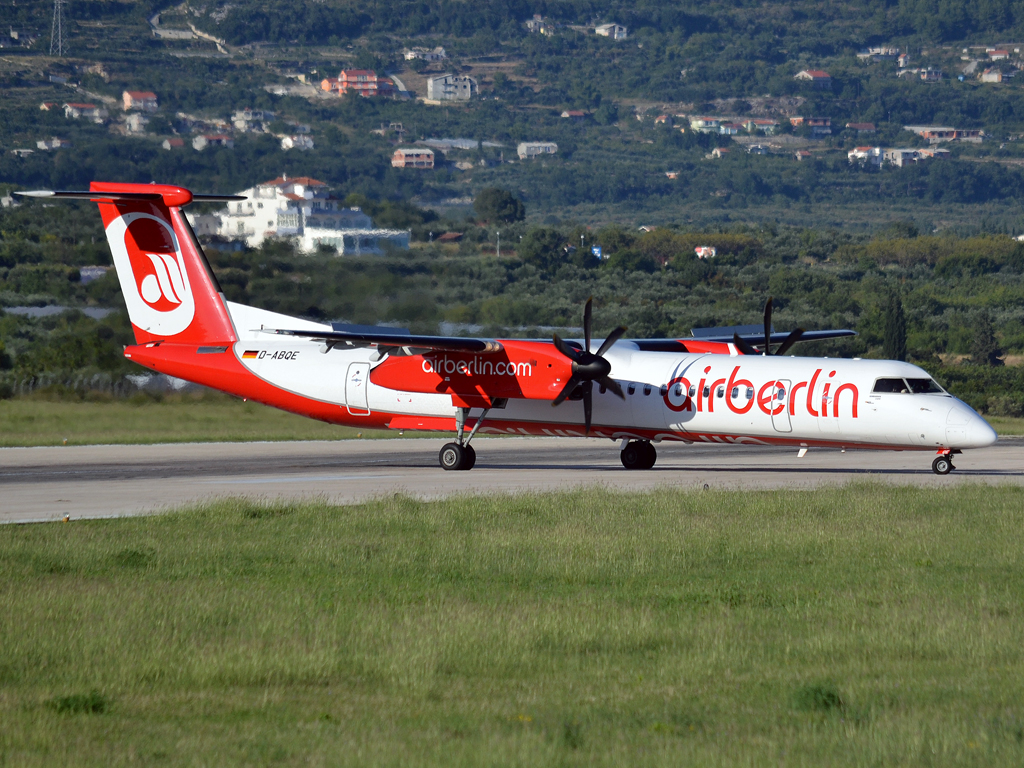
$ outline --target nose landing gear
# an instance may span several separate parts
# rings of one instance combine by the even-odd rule
[[[626,469],[649,469],[653,467],[656,462],[657,456],[656,450],[649,440],[634,440],[628,442],[622,450],[620,454],[620,458],[623,465]]]
[[[952,462],[952,451],[947,451],[939,454],[932,462],[932,469],[935,474],[942,475],[949,474],[955,467]]]

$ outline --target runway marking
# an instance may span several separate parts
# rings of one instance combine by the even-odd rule
[[[401,475],[357,475],[304,475],[293,477],[286,477],[282,476],[261,478],[213,480],[202,481],[202,484],[246,485],[274,483],[290,483],[324,481],[380,479],[400,479]]]

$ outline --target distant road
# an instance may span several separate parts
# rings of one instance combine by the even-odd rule
[[[617,445],[610,441],[563,438],[509,438],[476,440],[477,464],[470,472],[445,472],[437,465],[437,453],[445,437],[416,440],[359,440],[311,442],[185,444],[27,448],[0,448],[0,522],[21,522],[144,514],[228,496],[290,499],[319,496],[341,505],[399,491],[421,498],[437,498],[453,494],[559,490],[582,486],[639,491],[660,487],[742,489],[809,488],[864,480],[937,487],[967,482],[1024,484],[1024,439],[1002,438],[996,445],[954,458],[958,469],[943,478],[932,473],[930,452],[904,452],[812,450],[801,460],[794,449],[736,446],[661,444],[657,466],[649,471],[626,471],[619,462]]]

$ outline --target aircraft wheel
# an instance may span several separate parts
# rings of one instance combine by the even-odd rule
[[[955,468],[953,465],[949,456],[941,455],[933,459],[932,468],[933,472],[939,475],[945,475]]]
[[[647,441],[630,441],[620,453],[620,458],[624,467],[628,469],[648,469],[652,467],[656,459],[656,452],[651,444]]]
[[[443,469],[448,471],[459,470],[466,468],[467,460],[467,453],[464,447],[456,443],[448,443],[443,446],[439,453],[439,461],[440,465]]]
[[[470,470],[475,466],[476,458],[475,449],[470,445],[464,445],[463,450],[465,455],[464,460],[464,465],[460,468],[466,471]]]
[[[657,452],[653,444],[649,442],[643,443],[645,451],[645,460],[642,468],[647,469],[651,469],[655,465],[657,458]]]

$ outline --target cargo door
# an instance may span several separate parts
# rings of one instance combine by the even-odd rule
[[[367,393],[370,367],[369,363],[353,363],[349,365],[345,386],[345,400],[349,414],[354,415],[369,415]]]

